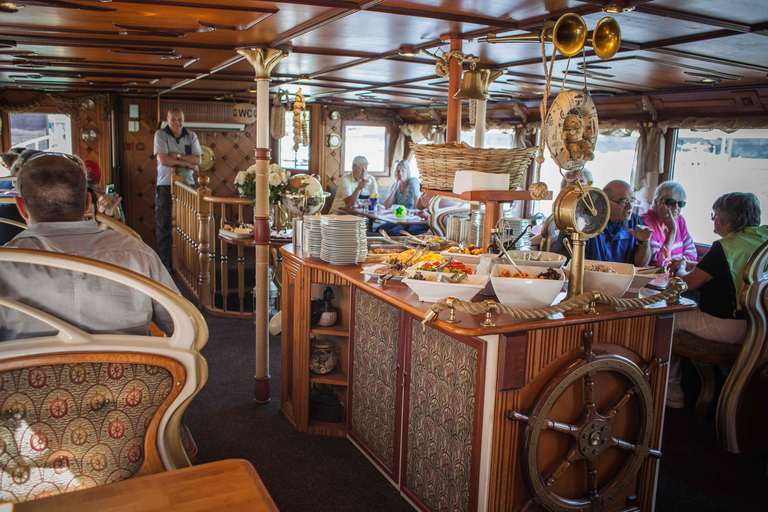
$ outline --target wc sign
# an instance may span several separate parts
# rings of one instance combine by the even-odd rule
[[[232,107],[232,117],[235,122],[242,123],[249,125],[256,122],[257,118],[257,106],[249,103],[238,103]]]

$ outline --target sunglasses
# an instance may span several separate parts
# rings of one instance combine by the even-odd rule
[[[661,199],[661,202],[668,206],[673,207],[677,205],[679,208],[683,208],[686,204],[686,201],[677,201],[673,199],[669,198],[664,198],[666,199]]]

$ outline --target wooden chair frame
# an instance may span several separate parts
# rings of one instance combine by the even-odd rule
[[[174,323],[174,333],[168,337],[160,337],[117,334],[90,334],[54,316],[7,297],[0,296],[0,305],[23,312],[57,330],[55,335],[3,342],[0,354],[0,370],[39,364],[43,361],[69,362],[91,360],[95,357],[116,358],[122,362],[137,362],[141,364],[172,360],[170,365],[164,365],[176,379],[174,389],[158,411],[150,429],[157,423],[156,437],[148,431],[145,443],[145,462],[139,474],[144,474],[187,467],[192,465],[181,441],[180,432],[182,417],[188,405],[207,380],[207,363],[199,352],[207,342],[209,333],[207,325],[197,308],[174,291],[141,274],[106,263],[76,256],[26,249],[0,248],[0,264],[21,262],[71,270],[104,278],[121,283],[145,294],[165,308]]]

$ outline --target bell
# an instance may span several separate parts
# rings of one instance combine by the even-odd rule
[[[474,69],[475,65],[473,62],[472,69],[464,72],[462,83],[459,89],[453,96],[454,99],[473,99],[481,101],[485,101],[486,97],[483,91],[483,84],[481,72]]]
[[[602,60],[610,60],[618,51],[621,44],[621,31],[618,23],[613,17],[605,17],[598,22],[594,29],[589,35],[589,43],[593,48],[596,55]]]

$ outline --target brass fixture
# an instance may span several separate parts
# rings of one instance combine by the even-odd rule
[[[610,60],[618,51],[621,44],[621,31],[618,23],[613,17],[605,17],[598,22],[594,30],[590,32],[586,44],[592,46],[596,55],[602,60]]]
[[[414,49],[416,48],[412,45],[407,45],[405,44],[400,46],[399,51],[399,55],[403,56],[412,57],[417,56],[420,52],[421,51]]]
[[[12,13],[16,13],[20,9],[25,6],[10,2],[0,2],[0,12]]]
[[[327,136],[327,146],[330,148],[334,149],[340,147],[342,141],[340,136],[339,135],[334,133]]]
[[[465,72],[464,73],[461,85],[459,89],[453,96],[454,99],[473,99],[483,101],[487,100],[483,90],[482,72],[475,70],[475,63],[472,61],[471,69]]]
[[[90,143],[95,142],[99,139],[99,132],[96,128],[92,127],[85,127],[80,130],[80,139],[86,143]]]
[[[618,14],[633,11],[635,8],[635,6],[627,3],[625,0],[616,0],[602,7],[602,11],[611,14]]]
[[[561,16],[555,24],[551,21],[545,21],[541,32],[537,34],[529,34],[523,35],[498,37],[494,34],[489,34],[487,37],[478,39],[479,42],[497,43],[502,42],[526,42],[539,41],[542,33],[544,34],[545,40],[552,40],[556,48],[562,55],[570,57],[579,53],[586,42],[588,31],[585,23],[580,15],[573,13],[568,13]]]

